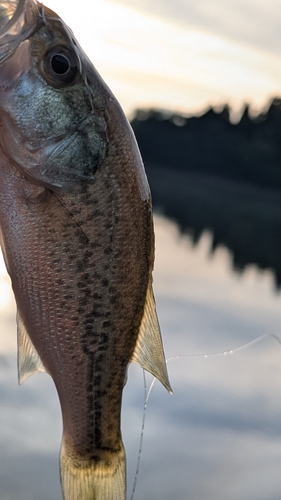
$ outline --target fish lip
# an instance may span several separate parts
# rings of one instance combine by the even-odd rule
[[[25,9],[25,5],[27,0],[19,0],[13,15],[12,16],[8,21],[0,30],[0,44],[1,42],[1,38],[2,38],[9,33],[16,23],[19,20],[23,13]]]
[[[19,0],[13,16],[9,20],[0,30],[0,66],[17,48],[21,42],[25,40],[34,32],[38,29],[37,25],[37,21],[40,14],[39,7],[40,7],[35,0]]]
[[[15,25],[19,22],[19,28],[24,28],[24,24],[29,23],[31,17],[30,14],[35,13],[39,13],[39,6],[35,0],[18,0],[18,3],[13,15],[5,25],[0,28],[0,45],[2,45],[1,40],[8,36],[11,38],[15,38],[20,34],[19,31],[15,31]],[[25,19],[20,19],[23,17]],[[5,43],[7,43],[5,39]]]

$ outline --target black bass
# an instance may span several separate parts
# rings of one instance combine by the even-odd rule
[[[62,489],[65,500],[124,500],[126,492],[126,464],[120,429],[120,415],[122,395],[128,364],[133,360],[154,375],[170,390],[152,288],[152,272],[154,257],[154,239],[150,193],[139,152],[131,129],[118,103],[78,44],[71,31],[55,13],[34,0],[0,0],[0,241],[7,269],[11,279],[17,305],[19,382],[23,381],[32,373],[45,371],[51,375],[57,388],[62,410],[63,432],[60,460]]]

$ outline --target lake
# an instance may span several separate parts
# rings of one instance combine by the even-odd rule
[[[210,252],[212,235],[205,231],[195,247],[188,236],[180,234],[175,223],[155,214],[156,246],[156,260],[154,276],[154,288],[170,378],[174,395],[169,395],[157,380],[148,401],[140,468],[134,500],[276,500],[280,498],[281,482],[281,298],[274,285],[274,279],[269,271],[259,271],[255,266],[247,266],[243,274],[235,273],[232,268],[230,255],[225,248],[219,247],[214,253]],[[58,459],[61,435],[61,417],[58,399],[51,378],[44,374],[38,374],[28,379],[20,388],[17,384],[15,307],[7,277],[1,267],[0,308],[1,338],[0,351],[0,500],[61,500]],[[129,370],[129,379],[124,391],[122,426],[128,462],[128,500],[130,498],[136,467],[142,421],[144,398],[144,386],[142,369],[132,363]],[[152,378],[147,375],[146,379],[148,387]]]

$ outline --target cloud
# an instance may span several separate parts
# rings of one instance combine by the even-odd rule
[[[188,2],[184,0],[150,2],[146,0],[96,0],[92,2],[85,0],[83,5],[87,16],[77,16],[76,4],[69,5],[65,0],[49,0],[48,5],[56,10],[73,30],[79,41],[120,102],[126,113],[130,116],[136,108],[158,107],[189,114],[201,112],[209,106],[229,104],[236,118],[246,102],[251,103],[257,111],[265,107],[271,98],[279,95],[281,78],[281,57],[276,47],[280,47],[280,41],[276,0],[269,0],[268,13],[259,0],[254,10],[253,0],[243,1],[238,9],[234,0]]]
[[[280,4],[279,0],[270,0],[266,2],[259,0],[214,0],[211,2],[208,0],[202,0],[195,2],[188,2],[185,0],[176,0],[172,2],[169,0],[155,0],[153,3],[148,0],[111,0],[117,3],[136,8],[150,15],[170,21],[176,21],[179,25],[187,27],[196,27],[225,37],[238,42],[246,43],[250,45],[275,52],[279,55],[281,38],[280,27]]]

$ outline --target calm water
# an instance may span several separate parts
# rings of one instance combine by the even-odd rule
[[[135,500],[275,500],[280,499],[281,483],[281,344],[281,297],[273,291],[273,282],[270,273],[260,273],[254,268],[248,268],[242,277],[233,273],[227,251],[219,248],[210,259],[209,252],[211,238],[209,234],[204,234],[197,247],[193,248],[188,238],[180,236],[174,224],[156,215],[156,266],[154,276],[155,292],[167,359],[172,358],[168,364],[174,395],[170,396],[157,381],[151,393],[147,411],[142,458]],[[61,433],[61,418],[57,396],[51,380],[45,373],[31,377],[19,388],[17,384],[15,310],[11,294],[6,289],[7,278],[2,276],[0,294],[1,343],[0,348],[0,500],[60,500],[58,458]],[[129,380],[124,392],[123,419],[123,432],[128,460],[128,499],[131,492],[137,458],[144,396],[142,371],[135,365],[130,365]]]

